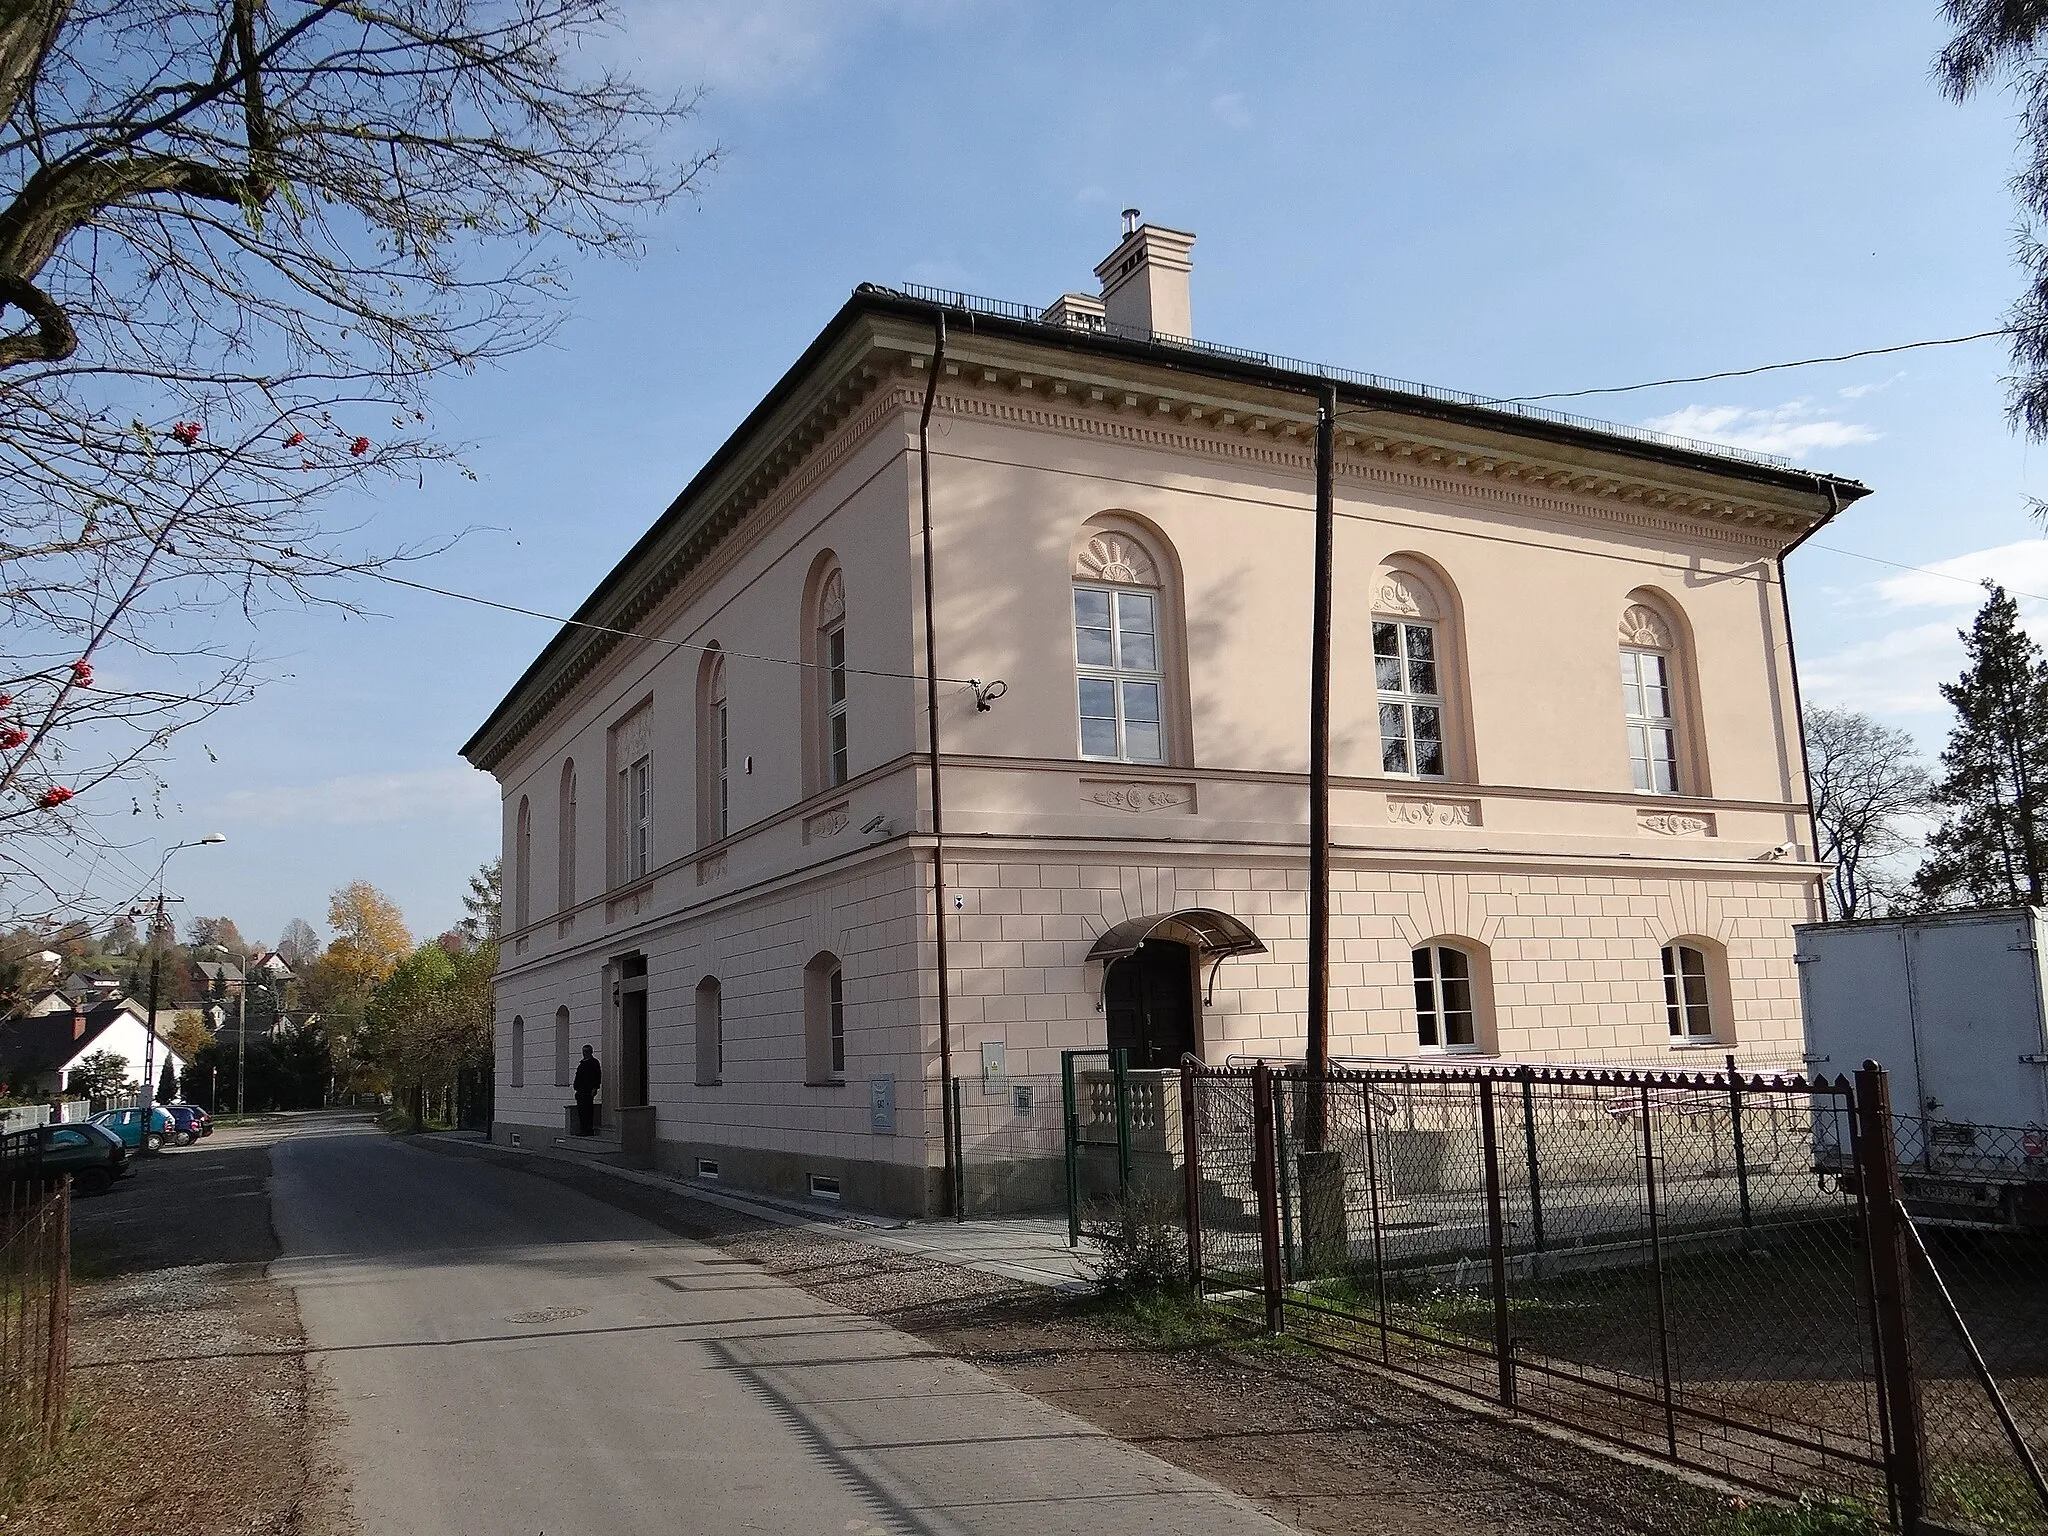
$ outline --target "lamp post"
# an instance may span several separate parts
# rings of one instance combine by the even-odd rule
[[[166,850],[156,873],[159,887],[155,909],[155,923],[151,937],[152,958],[148,1021],[145,1044],[145,1056],[140,1097],[140,1121],[138,1135],[138,1155],[147,1155],[154,1108],[154,1053],[161,988],[162,949],[161,936],[166,920],[163,875],[172,856],[182,849],[223,843],[227,840],[224,833],[208,833],[195,842],[177,844]]]

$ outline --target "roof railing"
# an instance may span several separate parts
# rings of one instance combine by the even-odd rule
[[[1795,466],[1786,457],[1585,416],[1515,400],[1492,397],[1265,352],[1123,326],[1092,316],[1084,327],[1046,318],[1048,310],[1022,303],[910,283],[896,285],[864,284],[862,289],[1066,332],[1108,336],[1245,362],[1270,369],[1351,384],[1428,401],[1480,409],[1763,467],[1787,470]]]

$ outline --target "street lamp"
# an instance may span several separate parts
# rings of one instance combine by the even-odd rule
[[[227,842],[225,834],[214,831],[193,842],[177,844],[166,850],[156,873],[159,890],[156,900],[155,923],[151,938],[152,959],[148,1022],[140,1099],[140,1121],[138,1137],[138,1155],[147,1155],[154,1108],[154,1057],[161,986],[162,946],[160,940],[166,919],[163,875],[172,856],[183,849]]]

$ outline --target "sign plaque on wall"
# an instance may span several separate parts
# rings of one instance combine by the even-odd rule
[[[881,1074],[869,1078],[869,1091],[871,1131],[877,1134],[894,1134],[895,1128],[895,1082],[892,1074]]]

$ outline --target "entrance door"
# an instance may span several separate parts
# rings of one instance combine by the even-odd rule
[[[1104,1000],[1109,1048],[1129,1050],[1129,1065],[1135,1068],[1166,1068],[1178,1066],[1182,1055],[1196,1049],[1194,1002],[1194,956],[1186,944],[1152,937],[1131,954],[1110,962],[1105,979]]]
[[[628,956],[622,963],[620,1006],[620,1055],[618,1103],[621,1108],[643,1106],[649,1103],[649,1066],[647,970],[645,956]]]

